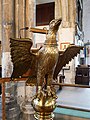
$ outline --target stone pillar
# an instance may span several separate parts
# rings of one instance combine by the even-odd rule
[[[2,76],[3,78],[8,77],[10,77],[12,72],[12,66],[10,52],[10,43],[9,39],[10,37],[14,37],[14,32],[15,34],[14,29],[14,0],[11,1],[9,0],[6,1],[4,0],[1,1],[2,17],[2,45],[1,43],[2,49]],[[6,92],[10,92],[8,93],[13,94],[14,90],[13,88],[13,84],[9,83],[6,83]],[[12,91],[11,89],[12,87]]]
[[[24,25],[31,27],[35,27],[36,25],[36,0],[27,0],[26,3],[26,14],[25,12],[26,16],[26,24]],[[32,39],[33,41],[33,45],[35,48],[35,38],[34,34],[28,31],[26,33],[26,37],[28,37]]]
[[[1,40],[1,19],[2,21],[1,16],[2,18],[1,13],[2,15],[1,8],[1,0],[0,1],[0,42]]]
[[[0,1],[0,67],[1,65],[1,53],[2,55],[1,48],[1,38],[2,40],[1,35],[1,26],[2,22],[1,24],[2,19],[1,18],[1,0]]]
[[[14,28],[13,30],[14,26],[14,14],[13,16],[14,10],[14,3],[13,5],[14,0],[10,1],[11,0],[4,1],[6,0],[2,0],[2,77],[10,77],[10,76],[12,72],[12,66],[10,56],[10,49],[9,42],[9,38],[14,36]]]
[[[1,1],[2,11],[2,76],[3,78],[8,77],[10,77],[12,72],[12,66],[10,52],[10,42],[9,38],[12,37],[14,37],[15,33],[15,29],[13,28],[15,28],[14,15],[14,9],[15,11],[14,7],[15,3],[14,5],[14,0],[10,1],[12,0],[3,0]],[[6,97],[5,101],[6,115],[6,119],[12,120],[18,117],[19,117],[20,112],[19,107],[17,103],[16,96],[15,98],[16,92],[15,84],[11,82],[7,83],[6,84],[6,88],[5,86],[6,90],[5,97]],[[17,110],[17,114],[16,112]]]
[[[75,41],[74,42],[75,36],[75,28],[76,12],[76,0],[55,0],[55,16],[56,20],[58,18],[62,18],[62,22],[59,30],[58,36],[59,40],[59,48],[60,50],[60,46],[63,44],[61,43],[74,43]],[[74,67],[71,65],[74,65],[74,61],[73,64],[71,61],[69,65],[70,66],[71,66],[69,71],[65,71],[65,75],[68,76],[66,80],[66,82],[72,82],[73,79],[74,81],[74,76],[73,78],[74,72],[75,74]],[[72,76],[68,74],[72,73]],[[73,74],[72,72],[73,70]],[[69,80],[71,81],[68,81]]]
[[[89,52],[86,52],[85,64],[88,65],[90,65],[90,31],[89,33],[90,29],[90,0],[86,0],[84,1],[83,2],[83,24],[84,38],[84,42],[86,46],[87,49],[85,50]]]
[[[1,19],[2,21],[1,16],[1,0],[0,1],[0,78],[2,76],[1,73],[2,75],[1,70],[2,72],[1,67],[2,69],[1,62],[2,53],[1,48],[1,38],[2,40],[1,35]],[[0,96],[1,94],[1,84],[0,86]]]
[[[31,100],[33,96],[34,96],[36,91],[36,87],[34,86],[26,86],[25,91],[26,96],[25,94],[26,97],[25,100],[22,104],[21,108],[23,112],[23,119],[28,120],[32,120],[33,118],[34,111],[32,106],[31,105]],[[25,26],[26,26],[30,28],[31,27],[35,27],[36,17],[35,18],[36,14],[36,0],[26,0],[25,15],[25,21],[26,19]],[[25,37],[30,38],[32,39],[33,43],[33,47],[35,47],[35,38],[34,34],[29,31],[26,31],[25,33]]]
[[[36,17],[35,18],[36,14],[36,0],[15,0],[15,19],[16,33],[16,37],[20,37],[19,34],[19,32],[20,28],[29,27],[35,27]],[[28,37],[32,39],[34,43],[34,35],[28,30],[26,31],[22,30],[21,33],[21,37]]]
[[[15,24],[16,34],[16,38],[19,37],[20,37],[20,34],[21,33],[21,37],[24,38],[24,37],[31,38],[33,41],[34,44],[34,35],[29,31],[31,30],[22,30],[20,33],[20,30],[21,28],[28,27],[35,27],[35,13],[36,3],[35,5],[36,1],[34,0],[15,0]],[[22,85],[21,82],[18,82],[18,92],[19,98],[20,96],[25,97],[25,90],[24,92],[25,88],[24,89],[25,86],[25,82],[22,82]],[[21,93],[19,92],[22,91]],[[22,92],[22,96],[21,94]]]
[[[15,0],[15,17],[16,33],[16,37],[20,37],[19,33],[19,30],[22,28],[27,27],[31,28],[29,27],[35,27],[35,23],[36,9],[36,0]],[[34,94],[35,96],[36,88],[33,86],[34,87],[30,86],[25,86],[25,82],[18,82],[17,92],[18,98],[18,102],[20,103],[21,109],[23,113],[23,119],[27,120],[31,120],[33,115],[34,111],[31,105],[31,100],[33,96]],[[20,33],[21,33],[21,37],[24,38],[24,37],[31,38],[33,41],[33,47],[35,42],[34,39],[34,34],[29,31],[31,30],[22,30]]]
[[[75,27],[76,13],[76,1],[74,0],[55,0],[55,18],[62,18],[62,27],[65,28],[71,27]]]
[[[25,19],[26,20],[25,12],[26,6],[26,0],[15,0],[15,23],[16,33],[16,37],[20,37],[20,33],[21,35],[21,37],[25,37],[25,31],[24,30],[20,31],[20,29],[26,27],[25,25],[26,23]]]

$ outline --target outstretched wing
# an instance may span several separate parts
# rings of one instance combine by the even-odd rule
[[[36,57],[35,54],[34,54],[31,52],[30,51],[32,44],[33,44],[31,39],[27,38],[20,38],[22,39],[16,38],[10,38],[10,43],[11,53],[11,57],[13,65],[13,71],[11,77],[12,78],[18,78],[18,77],[23,75],[25,73],[31,68],[32,68],[35,63],[36,59],[34,58]]]
[[[68,61],[71,61],[76,55],[77,57],[77,55],[80,51],[80,50],[84,48],[81,46],[71,45],[62,53],[64,54],[59,54],[59,56],[55,67],[53,75],[53,79],[56,79],[57,77],[57,76],[61,70],[63,66],[64,66],[70,62]]]

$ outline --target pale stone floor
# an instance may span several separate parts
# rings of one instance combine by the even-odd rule
[[[71,87],[63,87],[62,90],[61,89],[58,93],[57,91],[58,100],[57,98],[57,104],[68,106],[79,108],[87,109],[90,110],[90,88],[85,88]],[[62,117],[66,115],[62,115],[62,116],[58,114],[54,115],[56,116],[54,120],[85,120],[87,119],[83,119],[82,117],[82,119],[74,117],[72,117],[69,119],[69,116],[66,116],[65,119]],[[0,117],[1,115],[1,103],[0,104]],[[1,101],[1,97],[0,100]],[[1,120],[1,117],[0,119]],[[74,119],[75,118],[77,119]]]
[[[58,99],[57,100],[57,104],[68,106],[79,108],[85,109],[89,109],[90,111],[90,88],[85,88],[71,87],[63,87],[62,90],[57,93]]]

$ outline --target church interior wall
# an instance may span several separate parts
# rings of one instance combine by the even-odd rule
[[[73,43],[74,41],[74,28],[70,28],[66,27],[64,28],[60,28],[61,30],[59,32],[58,37],[60,40],[58,41],[60,41],[59,45],[62,43],[60,42],[68,42]],[[46,39],[46,35],[36,34],[35,32],[34,36],[35,34],[35,45],[36,47],[44,43],[45,39]],[[42,28],[47,27],[48,30],[48,25],[44,26],[36,26],[36,28],[39,28],[44,29]],[[64,21],[63,25],[65,25],[65,22],[66,18],[64,18]],[[65,17],[66,13],[65,13],[64,17]],[[70,67],[71,71],[74,71],[71,69]],[[67,24],[68,26],[68,21]],[[65,9],[64,8],[64,10],[65,10]],[[71,18],[70,17],[70,19],[71,19]],[[20,23],[20,25],[21,25],[21,24]],[[43,38],[43,39],[42,40],[42,38]],[[60,48],[61,47],[59,47],[59,48]]]
[[[58,41],[59,47],[58,45],[59,50],[66,49],[66,46],[67,48],[69,44],[75,43],[75,28],[73,23],[70,24],[73,26],[68,26],[70,21],[66,21],[64,21],[62,27],[60,25],[60,29],[58,33],[57,38],[60,40]],[[33,87],[33,90],[32,87],[28,86],[26,88],[25,82],[18,82],[17,85],[17,91],[18,101],[20,104],[23,100],[24,102],[24,100],[26,96],[28,100],[29,98],[30,97],[31,97],[34,93],[36,88]],[[70,67],[69,69],[64,71],[65,78],[64,82],[67,83],[75,83],[75,67],[77,67],[80,63],[81,62],[77,59],[81,56],[78,56],[78,57],[74,59],[70,62],[68,63],[70,64],[66,65],[67,68]],[[83,14],[86,15],[83,20],[84,20],[83,24],[85,25],[83,27],[85,32],[84,40],[86,40],[83,42],[87,42],[88,41],[90,37],[89,28],[90,28],[89,25],[89,20],[87,20],[89,14],[90,13],[86,11],[88,11],[89,7],[90,4],[86,3],[88,4],[85,6],[89,6],[88,7],[83,9],[87,12],[85,13]],[[44,43],[46,39],[46,34],[33,33],[34,43],[35,44],[34,47],[39,47],[44,44]],[[16,30],[17,28],[16,33],[16,37],[17,37],[19,33],[18,34],[19,30],[19,27],[23,26],[24,28],[25,24],[25,22],[26,21],[22,22],[23,24],[22,26],[20,22],[20,26],[18,22],[15,24],[17,25]],[[36,26],[32,25],[36,28],[45,29],[49,29],[49,26],[48,25]],[[2,54],[1,43],[0,46],[0,65],[2,65],[1,60],[2,62]],[[1,32],[1,23],[0,24],[0,41],[2,40],[1,35],[2,37]],[[23,31],[23,35],[21,36],[25,36],[25,35],[26,34],[26,36],[29,36],[25,33]],[[10,73],[12,73],[11,72],[12,69],[9,70],[11,71],[8,70],[6,70]],[[89,58],[87,65],[90,61],[90,60]],[[8,58],[5,59],[7,63],[7,61]],[[34,16],[36,15],[34,11]],[[66,22],[66,28],[65,26],[65,22]],[[32,24],[26,24],[26,25],[30,25]],[[25,16],[24,15],[24,20],[25,20]],[[62,74],[62,71],[59,73]],[[68,8],[71,9],[71,8],[72,7]],[[1,21],[1,19],[0,19],[0,23]],[[87,21],[87,23],[84,22]],[[32,34],[30,32],[28,33]],[[9,66],[7,64],[5,65]],[[72,14],[71,11],[70,13]],[[56,15],[55,17],[57,18]],[[1,11],[0,14],[1,15]],[[1,18],[1,17],[0,15],[0,18]],[[30,37],[32,36],[32,35],[30,36]],[[5,74],[7,74],[6,72]],[[8,75],[10,76],[10,74]],[[29,95],[31,94],[31,96]],[[65,11],[65,8],[64,9]],[[65,18],[65,15],[64,16]],[[71,21],[71,18],[70,19]],[[31,90],[31,93],[30,92]]]

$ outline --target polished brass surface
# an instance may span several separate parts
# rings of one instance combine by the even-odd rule
[[[36,28],[30,28],[30,32],[39,33],[45,34],[49,31],[48,30]]]
[[[47,86],[47,89],[41,89],[34,97],[32,101],[32,105],[35,111],[35,114],[34,115],[37,120],[51,120],[49,119],[53,120],[54,115],[53,112],[54,108],[55,110],[56,105],[56,101],[57,97],[55,92],[52,90],[50,86]]]
[[[65,51],[61,52],[58,51],[57,42],[56,38],[57,32],[61,23],[62,20],[60,19],[55,19],[51,21],[49,25],[49,30],[47,31],[46,40],[43,47],[42,46],[39,48],[32,48],[32,44],[33,44],[32,40],[28,38],[10,38],[11,57],[13,64],[13,71],[11,76],[12,80],[13,78],[24,77],[24,76],[26,77],[30,76],[28,80],[27,81],[28,85],[30,85],[28,84],[34,80],[32,79],[36,80],[36,83],[35,82],[33,83],[38,84],[38,86],[42,86],[43,82],[45,78],[45,75],[48,74],[48,78],[47,85],[51,85],[53,79],[57,79],[57,76],[62,68],[64,66],[69,63],[69,61],[77,55],[83,47],[72,45],[69,46]],[[28,72],[29,71],[31,72]]]
[[[62,20],[60,19],[55,19],[51,21],[49,25],[49,30],[47,35],[46,38],[45,44],[48,44],[49,46],[52,45],[57,45],[56,36],[58,30]]]
[[[53,110],[55,109],[56,101],[56,95],[55,91],[51,88],[52,81],[56,79],[58,74],[62,68],[64,66],[71,61],[72,58],[78,54],[83,47],[72,45],[71,45],[63,52],[59,52],[58,50],[56,36],[58,30],[62,20],[60,19],[56,19],[58,20],[52,20],[49,25],[49,30],[46,36],[46,40],[45,41],[44,46],[36,49],[32,49],[32,40],[28,38],[22,38],[18,39],[14,38],[10,38],[11,56],[13,64],[13,72],[11,78],[14,79],[12,78],[27,76],[28,78],[27,83],[31,85],[35,84],[34,83],[38,86],[38,90],[32,101],[32,105],[36,113],[35,114],[35,118],[39,120],[53,120],[54,115],[53,114]],[[36,80],[36,83],[31,81],[35,80],[34,81]]]
[[[28,81],[27,82],[29,86],[29,82],[31,83],[34,78],[34,81],[36,76],[37,80],[36,83],[37,81],[38,86],[42,86],[44,79],[46,74],[48,74],[48,80],[47,84],[50,85],[51,85],[52,82],[53,70],[54,67],[57,59],[58,57],[58,50],[56,38],[56,34],[58,30],[59,26],[61,22],[61,19],[57,19],[59,20],[54,20],[50,22],[49,29],[44,46],[37,49],[35,49],[31,48],[32,44],[32,40],[28,38],[10,38],[11,55],[12,60],[13,64],[13,72],[11,78],[21,77],[26,74],[29,69],[32,71],[28,72],[28,76],[30,76]]]
[[[42,46],[39,48],[31,48],[33,43],[31,39],[27,38],[10,38],[11,57],[13,64],[13,70],[11,78],[14,79],[12,78],[24,77],[25,74],[25,78],[26,77],[30,76],[27,82],[28,84],[32,82],[34,78],[35,81],[36,79],[36,83],[34,82],[36,84],[38,84],[38,86],[42,86],[44,79],[46,74],[48,74],[48,80],[47,84],[50,85],[51,85],[53,79],[57,79],[57,76],[60,71],[62,68],[64,66],[69,63],[69,61],[77,55],[83,47],[72,45],[69,46],[65,51],[61,52],[58,51],[56,36],[57,32],[62,20],[60,19],[54,20],[52,20],[49,25],[49,30],[47,31],[46,40],[43,47]]]

